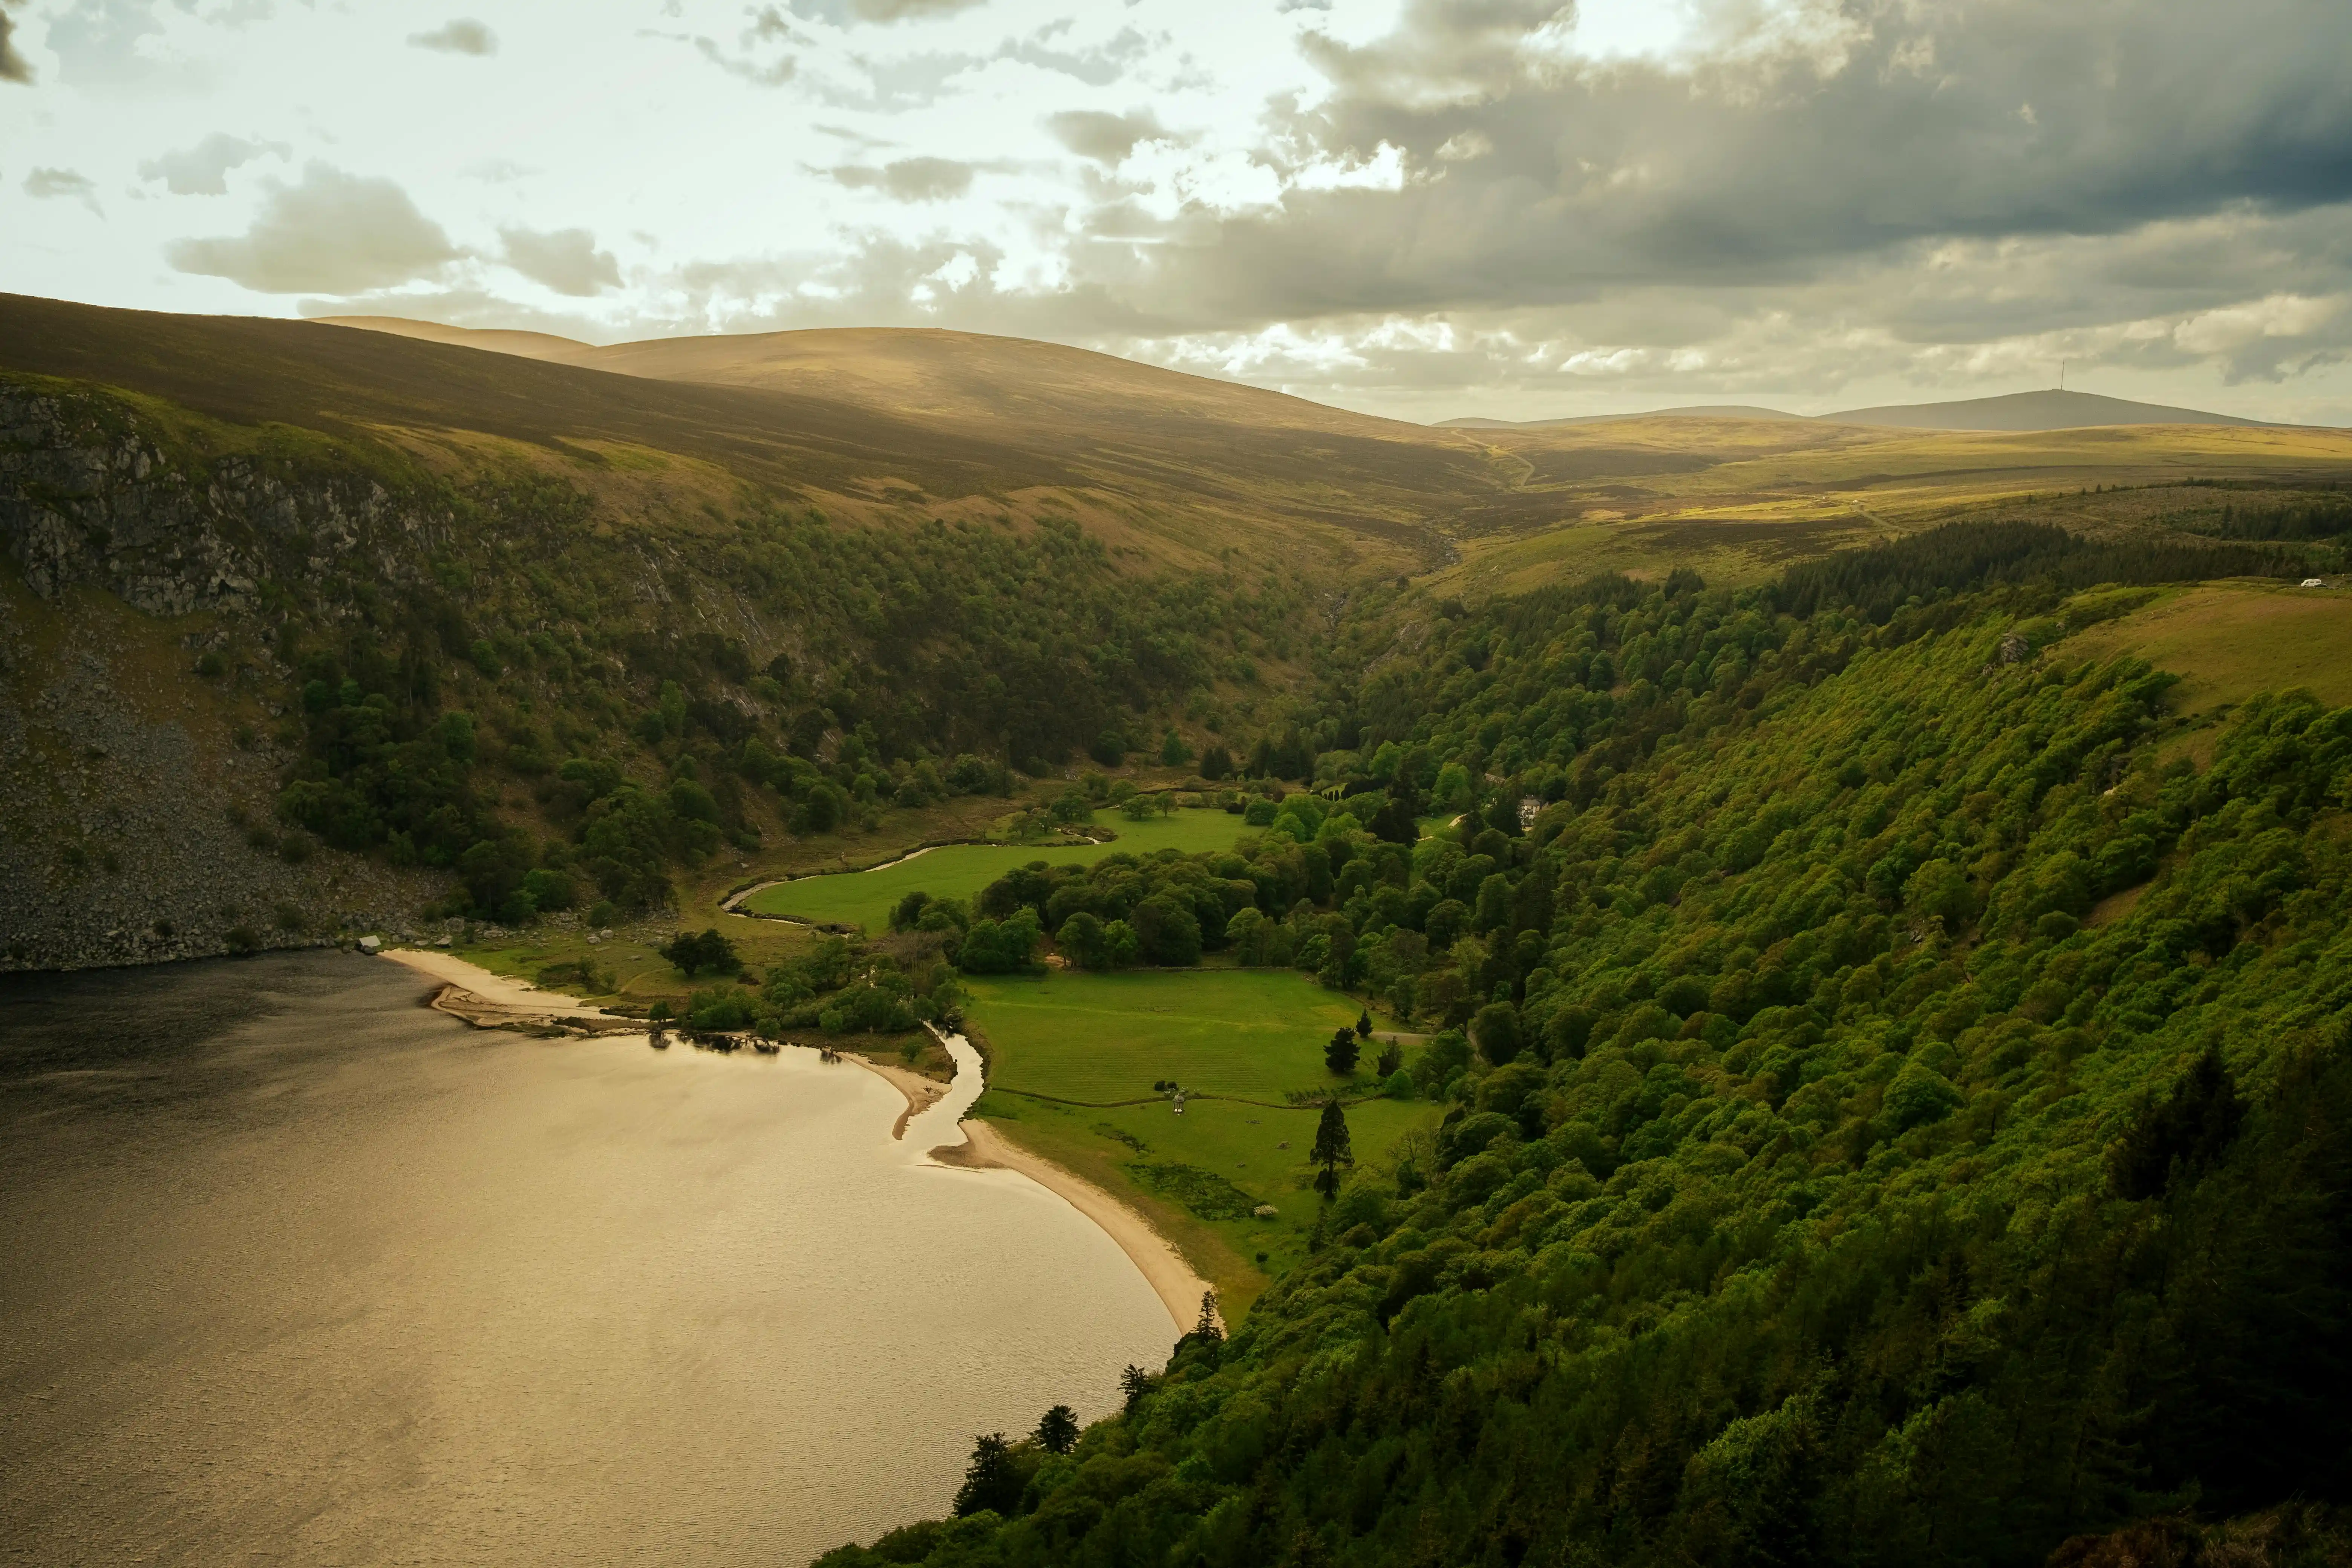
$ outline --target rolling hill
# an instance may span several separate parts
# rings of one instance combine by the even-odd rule
[[[1817,416],[1822,422],[1923,429],[2023,432],[2119,426],[2172,425],[2259,427],[2266,422],[2214,413],[2138,402],[2079,392],[2048,389],[1981,398],[1907,405],[1885,405],[1840,411]]]
[[[1686,419],[1790,421],[1948,431],[2034,432],[2105,426],[2165,425],[2264,427],[2266,421],[2074,392],[2043,390],[1966,400],[1857,408],[1816,416],[1799,416],[1762,406],[1737,405],[1677,407],[1620,415],[1599,415],[1517,422],[1465,416],[1439,422],[1436,428],[1474,430],[1544,431],[1626,420]]]

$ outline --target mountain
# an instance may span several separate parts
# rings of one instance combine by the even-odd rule
[[[2080,392],[2043,390],[1990,397],[1930,404],[1887,405],[1846,410],[1816,416],[1822,422],[1942,430],[2033,431],[2113,426],[2179,425],[2247,427],[2263,426],[2265,422],[2219,414],[2137,402]]]
[[[1537,431],[1619,421],[1653,420],[1675,417],[1833,424],[1948,431],[2046,431],[2102,426],[2158,425],[2263,427],[2263,421],[2075,392],[2045,390],[1948,402],[1872,406],[1807,416],[1751,405],[1707,405],[1519,422],[1468,417],[1440,421],[1435,428]]]
[[[654,918],[675,904],[674,877],[730,857],[845,831],[1084,758],[1124,755],[1182,729],[1198,755],[1221,726],[1286,704],[1329,609],[1364,579],[1412,573],[1443,557],[1436,521],[1508,489],[1492,456],[1465,439],[1076,351],[958,334],[817,335],[592,350],[542,335],[367,331],[309,321],[153,314],[0,295],[0,543],[16,566],[0,604],[0,922],[6,968],[130,963],[307,942],[347,920],[520,919],[564,907]]]
[[[1757,405],[1723,405],[1678,406],[1635,413],[1594,415],[1528,421],[1507,421],[1472,416],[1438,421],[1435,428],[1518,430],[1542,430],[1622,420],[1686,418],[1779,421],[1797,421],[1806,417]]]

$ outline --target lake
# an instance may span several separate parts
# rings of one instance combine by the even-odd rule
[[[795,1050],[776,1057],[649,1050],[639,1037],[546,1041],[473,1029],[420,1005],[432,984],[383,960],[311,953],[0,983],[0,1507],[11,1561],[340,1563],[800,1563],[835,1544],[946,1510],[976,1431],[1024,1432],[1056,1401],[1092,1419],[1114,1408],[1122,1367],[1161,1363],[1176,1333],[1165,1309],[1114,1243],[1060,1199],[1015,1174],[927,1165],[919,1149],[950,1134],[935,1115],[891,1142],[902,1098],[871,1072]]]

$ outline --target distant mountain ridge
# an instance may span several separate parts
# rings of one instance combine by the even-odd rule
[[[1758,406],[1714,405],[1656,409],[1644,412],[1519,422],[1468,417],[1440,421],[1440,427],[1537,429],[1570,426],[1619,418],[1695,417],[1786,420],[1951,431],[2038,431],[2126,425],[2182,425],[2258,427],[2273,423],[2210,412],[2144,403],[2092,394],[2052,389],[1979,398],[1914,405],[1878,405],[1806,416]]]

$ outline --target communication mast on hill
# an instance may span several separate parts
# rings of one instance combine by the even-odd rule
[[[2064,389],[2066,363],[2065,359],[2062,358],[2061,368],[2061,375],[2058,388],[2062,393]]]

